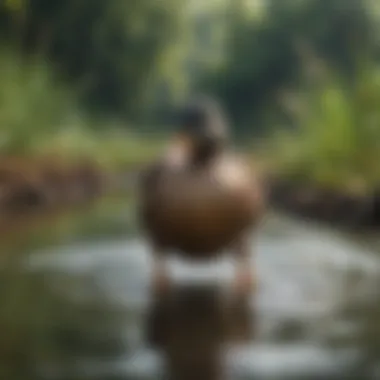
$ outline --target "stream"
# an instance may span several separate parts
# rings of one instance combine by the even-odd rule
[[[256,237],[252,237],[252,265],[257,273],[258,289],[249,301],[256,337],[246,344],[229,351],[226,364],[236,380],[265,379],[380,379],[380,239],[375,235],[349,234],[304,220],[299,220],[275,213],[269,213]],[[25,272],[44,275],[44,288],[70,300],[70,306],[64,307],[66,318],[63,312],[56,313],[63,319],[55,323],[65,326],[65,341],[68,347],[64,361],[58,356],[41,361],[39,369],[40,377],[48,379],[152,379],[165,378],[163,361],[158,351],[147,344],[144,333],[144,322],[151,299],[149,284],[151,264],[148,248],[140,236],[135,220],[133,200],[119,198],[104,201],[76,211],[68,211],[61,216],[34,221],[32,231],[20,232],[16,243],[8,244],[7,249],[20,257]],[[195,268],[172,257],[169,264],[173,281],[217,281],[220,287],[227,286],[233,275],[233,264],[226,258],[210,265]],[[75,314],[79,322],[73,322]]]

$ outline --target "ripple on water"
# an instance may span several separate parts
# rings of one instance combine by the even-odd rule
[[[357,352],[353,350],[332,351],[324,342],[326,332],[332,331],[344,335],[355,334],[355,322],[345,320],[341,312],[342,306],[369,298],[375,280],[380,276],[380,261],[375,252],[365,251],[358,245],[330,231],[300,222],[274,217],[266,223],[257,240],[252,242],[252,263],[259,277],[259,288],[257,296],[252,298],[252,305],[258,321],[259,333],[257,341],[241,352],[233,355],[235,364],[230,368],[239,368],[239,378],[251,377],[272,378],[295,379],[306,374],[313,374],[333,378],[355,361]],[[138,238],[92,244],[80,244],[57,249],[53,252],[40,252],[27,261],[31,268],[51,268],[70,273],[93,273],[99,286],[106,292],[109,298],[142,312],[149,301],[150,256],[147,247]],[[170,269],[174,281],[217,281],[227,286],[233,275],[233,266],[229,260],[202,267],[192,267],[171,258]],[[102,366],[104,370],[135,372],[136,379],[155,374],[160,364],[152,355],[142,351],[128,360],[124,359]]]

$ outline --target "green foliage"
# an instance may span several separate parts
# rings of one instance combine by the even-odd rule
[[[41,138],[33,148],[34,153],[47,154],[54,153],[72,160],[83,157],[93,159],[107,169],[111,170],[126,169],[141,165],[144,161],[152,159],[162,149],[163,143],[156,139],[150,139],[131,133],[126,132],[119,126],[106,131],[103,130],[95,132],[92,128],[80,121],[76,126],[72,124],[62,132],[48,135]]]
[[[302,94],[302,111],[295,116],[298,128],[292,133],[286,132],[277,136],[272,150],[276,167],[282,174],[298,180],[313,182],[325,186],[355,191],[369,191],[380,184],[380,168],[378,163],[380,148],[380,111],[378,107],[380,100],[380,72],[378,68],[361,68],[356,84],[348,91],[337,77],[331,77],[326,82],[314,88],[306,94]]]
[[[9,11],[12,12],[18,12],[25,8],[25,1],[23,0],[5,0],[4,3],[5,8]]]
[[[149,0],[54,0],[28,0],[23,6],[28,8],[25,17],[17,17],[9,10],[15,7],[14,0],[4,9],[0,10],[0,19],[2,23],[0,31],[4,39],[12,41],[16,40],[21,43],[20,50],[28,54],[40,53],[50,59],[64,80],[72,84],[82,100],[93,111],[110,114],[130,115],[135,108],[140,105],[144,91],[154,73],[159,57],[174,34],[178,19],[177,12],[181,2],[172,0],[153,1]]]
[[[110,167],[124,166],[146,159],[160,150],[163,142],[144,138],[126,131],[132,129],[131,124],[111,124],[106,117],[124,120],[144,111],[145,120],[160,117],[165,120],[169,108],[194,88],[207,89],[216,94],[227,107],[237,127],[237,137],[261,133],[269,135],[278,124],[296,127],[295,131],[275,139],[279,146],[275,153],[294,176],[311,176],[324,183],[347,182],[349,178],[364,178],[368,184],[379,180],[376,158],[378,145],[377,76],[374,69],[362,69],[359,62],[376,57],[374,43],[378,36],[366,7],[366,0],[268,0],[260,11],[260,17],[253,17],[243,0],[230,0],[208,7],[200,2],[190,12],[182,0],[107,0],[8,0],[0,4],[0,37],[10,48],[0,53],[0,150],[4,152],[59,152],[69,157],[89,156]],[[311,84],[307,73],[318,67],[320,60],[340,76],[332,77],[318,86]],[[296,91],[301,112],[289,114],[283,110],[281,95]],[[85,111],[95,111],[95,117],[90,119]],[[107,116],[100,121],[99,114]]]
[[[71,159],[85,156],[97,160],[102,164],[114,168],[134,164],[150,157],[160,148],[158,142],[140,138],[134,134],[120,131],[126,128],[122,124],[112,125],[107,121],[102,121],[102,128],[94,127],[92,120],[79,111],[76,107],[77,103],[73,94],[59,82],[55,78],[48,66],[41,58],[26,62],[12,52],[3,50],[0,54],[0,150],[1,154],[44,154],[55,153]]]
[[[254,124],[257,133],[260,128],[269,128],[265,123],[267,112],[277,112],[273,107],[277,101],[278,91],[284,88],[295,87],[304,79],[299,75],[310,52],[324,59],[350,78],[355,71],[358,54],[369,54],[373,48],[371,31],[372,25],[364,0],[306,0],[302,1],[286,0],[271,0],[266,2],[265,16],[259,19],[249,18],[243,2],[231,0],[230,37],[227,52],[227,61],[223,68],[206,77],[203,84],[220,97],[229,109],[233,118],[239,126],[241,132],[251,132]]]
[[[21,59],[10,52],[2,50],[0,55],[0,150],[4,153],[18,153],[23,152],[37,139],[44,133],[56,131],[60,129],[65,121],[69,112],[73,112],[74,107],[69,95],[62,85],[57,86],[50,69],[42,60],[36,59],[25,64]]]

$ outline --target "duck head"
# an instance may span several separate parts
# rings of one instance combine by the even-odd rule
[[[201,97],[188,103],[180,110],[178,120],[179,129],[177,139],[185,145],[190,154],[190,157],[195,161],[200,163],[205,162],[214,157],[224,150],[228,142],[228,129],[226,119],[219,104],[215,101],[209,98]]]

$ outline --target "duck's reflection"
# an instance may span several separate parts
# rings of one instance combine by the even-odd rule
[[[254,323],[253,314],[249,307],[249,299],[235,296],[222,291],[218,286],[199,287],[193,286],[176,287],[169,295],[154,300],[148,318],[147,330],[149,343],[164,354],[168,380],[219,380],[223,378],[224,373],[223,353],[227,345],[248,343],[254,336]]]

